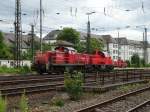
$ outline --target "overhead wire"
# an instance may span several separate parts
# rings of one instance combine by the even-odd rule
[[[34,20],[34,24],[36,24],[37,25],[38,16],[39,15],[37,11],[36,14],[33,14],[33,18],[35,18],[35,20]],[[107,7],[103,7],[104,8],[104,11],[100,12],[103,13],[103,15],[107,16],[106,15],[109,16],[107,13],[107,11],[108,10]],[[81,10],[81,8],[75,8],[75,16],[77,16],[78,10]],[[62,5],[63,3],[60,2],[55,2],[58,3],[57,5],[60,7],[61,6],[62,8],[64,7],[62,7],[63,5]],[[144,2],[143,2],[141,7],[142,7],[144,13],[145,12],[145,6],[144,6]],[[43,13],[45,13],[45,18],[47,16],[47,13],[44,10]],[[123,11],[124,9],[119,9],[119,7],[118,7],[118,10],[122,10]],[[72,5],[70,5],[70,7],[72,7]],[[68,9],[69,9],[69,6],[68,6]],[[130,11],[127,11],[127,12],[130,12]],[[117,9],[117,8],[114,8]],[[131,10],[131,9],[128,9]],[[73,14],[73,11],[72,11]],[[31,9],[29,8],[29,9]],[[72,10],[70,9],[70,10]],[[68,1],[68,0],[67,0]],[[136,9],[135,9],[136,10]],[[69,11],[69,10],[68,10]],[[71,12],[71,11],[70,11]],[[34,13],[34,12],[33,12]],[[113,16],[112,17],[113,17]],[[115,18],[114,19],[115,19]]]

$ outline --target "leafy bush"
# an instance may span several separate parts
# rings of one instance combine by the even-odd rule
[[[20,68],[20,73],[26,73],[31,72],[31,70],[28,66],[24,66]]]
[[[63,99],[57,97],[57,98],[52,99],[52,104],[56,106],[63,107],[64,106],[64,102]]]
[[[65,88],[67,92],[72,100],[76,100],[80,99],[81,96],[83,92],[82,86],[83,84],[83,74],[80,72],[75,72],[72,74],[66,73],[65,76],[65,81],[64,82]]]
[[[4,100],[0,94],[0,112],[6,112],[7,110],[7,103],[5,99]]]
[[[24,92],[21,97],[20,103],[19,108],[20,106],[20,112],[29,112],[28,101],[27,97],[25,96],[25,92]]]

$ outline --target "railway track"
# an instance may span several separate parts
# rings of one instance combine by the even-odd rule
[[[19,76],[0,76],[0,81],[4,81],[15,80],[19,80],[30,79],[34,79],[47,78],[51,78],[65,76],[63,74],[59,74],[49,75],[35,75],[29,74],[31,75]]]
[[[60,81],[64,80],[64,79],[63,75],[61,78],[61,76],[59,77],[57,76],[56,78],[48,77],[37,78],[27,79],[29,78],[25,79],[21,79],[11,80],[6,80],[0,81],[0,85],[4,85],[2,86],[7,85],[11,85],[25,83],[35,83],[40,82],[53,81]]]
[[[55,91],[56,90],[56,86],[64,85],[63,84],[63,82],[58,82],[60,83],[46,84],[41,84],[32,86],[22,87],[16,87],[18,88],[14,87],[5,89],[0,89],[2,96],[8,96],[9,97],[23,94],[25,91],[25,94],[40,93],[51,91]]]
[[[150,100],[146,100],[148,101],[145,101],[133,108],[132,108],[126,112],[138,112],[139,111],[140,112],[141,110],[141,109],[150,104]],[[145,112],[144,110],[143,112]]]
[[[41,76],[37,75],[32,75],[30,76],[2,76],[0,79],[0,88],[2,89],[0,89],[2,96],[12,96],[12,97],[17,95],[21,95],[25,91],[26,94],[40,93],[44,92],[42,93],[49,91],[55,91],[57,86],[62,86],[64,83],[64,75],[45,75]],[[87,78],[91,77],[91,74],[90,76],[89,74]],[[88,82],[90,82],[89,80]]]
[[[14,95],[20,94],[24,91],[22,90],[26,90],[26,92],[30,93],[43,91],[55,90],[56,87],[59,86],[63,85],[64,77],[64,75],[60,74],[53,74],[51,75],[36,75],[20,76],[0,76],[0,91],[1,91],[3,95],[8,95],[12,96],[14,93]],[[97,75],[91,74],[85,74],[85,83],[90,83],[94,81],[94,79],[98,78],[99,77],[94,77]],[[113,72],[109,73],[102,74],[103,77],[101,78],[108,77],[113,77]],[[120,70],[118,71],[119,75],[124,73],[124,71]],[[128,73],[130,72],[134,72],[129,70]],[[114,81],[113,78],[112,81]],[[126,70],[125,71],[126,73]],[[116,77],[116,74],[115,75]]]
[[[121,95],[117,97],[111,99],[103,102],[101,103],[96,104],[89,107],[84,108],[76,111],[74,112],[105,112],[107,111],[103,111],[110,106],[107,105],[112,105],[117,103],[118,101],[120,103],[121,100],[126,99],[128,98],[126,97],[129,97],[137,95],[150,90],[150,86],[145,88],[144,88],[131,92],[130,92],[126,94]],[[144,103],[138,105],[138,106],[132,109],[127,111],[128,112],[135,112],[133,111],[142,107],[140,106],[146,105],[144,104],[147,103],[146,104],[150,102],[149,101]],[[113,111],[112,107],[113,108],[115,108],[111,106],[110,110],[107,112],[122,112],[120,111]]]

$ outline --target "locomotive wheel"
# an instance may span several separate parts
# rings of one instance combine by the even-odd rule
[[[71,73],[73,73],[74,69],[75,71],[74,67],[65,67],[65,71]]]
[[[107,65],[106,68],[106,70],[110,72],[111,71],[115,68],[114,67],[110,65]]]
[[[46,65],[38,65],[37,70],[39,74],[42,74],[46,72]]]

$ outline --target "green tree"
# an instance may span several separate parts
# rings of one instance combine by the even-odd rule
[[[78,52],[82,52],[86,51],[86,43],[84,42],[78,42],[80,43],[76,44],[75,48]]]
[[[91,38],[90,42],[91,41],[90,45],[91,43],[90,48],[90,52],[92,52],[96,49],[102,51],[103,47],[104,47],[102,41],[98,40],[100,39],[95,38]]]
[[[141,64],[144,68],[146,65],[145,60],[143,59],[139,60],[141,61]]]
[[[43,43],[42,47],[43,49],[43,51],[47,51],[51,50],[51,45],[46,43]]]
[[[102,42],[103,41],[98,40],[100,39],[95,38],[91,38],[90,41],[90,53],[91,53],[97,49],[97,50],[101,50],[102,51],[104,46]],[[80,52],[86,51],[86,42],[79,42],[76,47],[77,51]]]
[[[79,31],[78,33],[75,29],[71,28],[65,28],[58,34],[57,39],[58,40],[64,40],[72,43],[76,45],[77,44],[78,44],[80,40],[80,36]]]
[[[0,32],[0,57],[1,59],[5,59],[12,58],[12,55],[10,51],[12,50],[6,45],[4,41],[4,37],[2,32]]]
[[[131,64],[135,67],[140,67],[140,59],[138,54],[133,54],[133,56],[131,58]]]
[[[127,66],[130,67],[131,67],[131,64],[129,60],[126,60]]]

